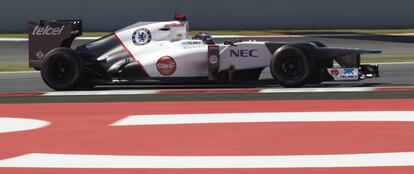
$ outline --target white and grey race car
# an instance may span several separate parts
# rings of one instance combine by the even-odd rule
[[[236,83],[246,81],[253,83],[258,80],[263,69],[269,67],[274,80],[282,86],[287,87],[299,87],[309,84],[316,84],[324,81],[343,80],[360,80],[379,76],[378,66],[372,65],[360,65],[361,54],[370,53],[378,53],[382,51],[350,48],[339,48],[327,47],[320,42],[297,43],[250,41],[227,41],[217,45],[207,33],[200,33],[191,38],[188,35],[189,25],[184,14],[176,14],[175,20],[164,22],[139,22],[84,45],[74,48],[70,48],[73,40],[82,34],[82,22],[78,20],[68,20],[29,22],[29,65],[39,71],[45,83],[51,88],[58,90],[69,90],[92,87],[96,85],[119,83],[138,83],[144,80],[173,81],[220,83]],[[334,66],[334,61],[338,62],[339,66]]]

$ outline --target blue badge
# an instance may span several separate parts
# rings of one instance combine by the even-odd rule
[[[344,74],[349,74],[353,75],[355,73],[353,71],[355,70],[352,68],[345,68],[344,70]]]
[[[150,42],[152,38],[152,36],[149,30],[145,28],[141,28],[137,30],[133,33],[132,38],[132,40],[134,44],[139,46],[144,45]]]

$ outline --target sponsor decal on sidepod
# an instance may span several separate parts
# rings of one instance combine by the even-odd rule
[[[172,57],[168,56],[163,56],[165,57],[161,57],[157,62],[156,66],[159,73],[165,76],[169,76],[173,74],[176,70],[176,63],[174,59]]]
[[[247,50],[230,50],[230,57],[239,57],[243,58],[254,57],[258,57],[257,52],[259,51],[256,49],[249,50],[245,49]]]

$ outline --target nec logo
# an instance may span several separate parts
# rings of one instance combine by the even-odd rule
[[[230,57],[244,57],[242,58],[251,57],[258,57],[257,53],[258,51],[257,49],[254,49],[250,50],[230,50]]]
[[[33,35],[41,36],[46,35],[50,35],[54,36],[59,35],[61,34],[64,28],[64,26],[60,27],[52,27],[48,25],[44,27],[42,27],[36,26],[33,31],[32,34]]]

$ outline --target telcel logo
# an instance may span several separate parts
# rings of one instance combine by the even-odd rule
[[[258,51],[257,49],[254,49],[250,50],[230,50],[230,57],[245,57],[243,58],[248,57],[258,57],[257,53]]]
[[[46,35],[50,35],[54,36],[59,35],[61,34],[64,28],[64,26],[60,27],[61,28],[57,27],[52,27],[48,25],[46,27],[42,27],[36,26],[33,31],[32,34],[33,35],[41,36]]]

